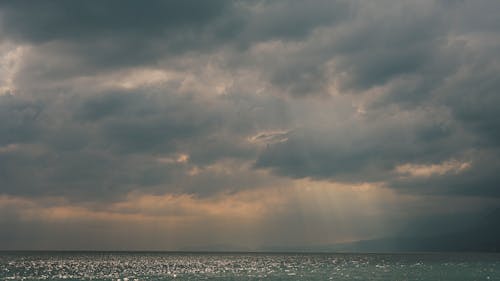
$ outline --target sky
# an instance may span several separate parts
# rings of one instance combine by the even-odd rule
[[[407,234],[426,235],[458,226],[500,206],[500,1],[487,0],[273,1],[114,1],[18,1],[0,1],[0,249],[107,250],[258,250],[328,245]]]

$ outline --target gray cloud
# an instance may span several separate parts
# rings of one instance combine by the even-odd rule
[[[335,63],[334,75],[339,75],[339,89],[353,94],[365,91],[374,91],[380,86],[381,95],[365,104],[366,118],[358,122],[345,121],[345,127],[320,127],[312,125],[291,134],[287,142],[272,145],[259,156],[256,166],[271,169],[279,174],[300,178],[305,177],[360,182],[367,181],[388,181],[390,186],[396,187],[407,186],[411,192],[461,194],[485,196],[499,196],[494,169],[497,161],[486,155],[496,155],[498,150],[496,107],[499,88],[494,78],[498,62],[493,54],[500,44],[499,38],[488,32],[495,27],[494,15],[471,23],[471,17],[458,17],[472,12],[467,3],[433,3],[429,1],[420,3],[406,2],[397,6],[400,11],[395,13],[378,5],[361,5],[357,12],[368,17],[356,18],[344,26],[333,27],[328,32],[337,40],[330,40],[333,51],[322,56],[322,60],[333,59]],[[451,159],[461,159],[472,150],[472,168],[458,175],[450,174],[421,179],[405,179],[403,186],[393,171],[399,164],[410,163],[433,165]],[[395,118],[403,121],[397,125],[387,113],[392,111]],[[424,117],[432,111],[441,113]],[[312,46],[318,47],[314,40],[310,38]],[[438,17],[437,11],[444,12]],[[480,5],[474,7],[476,13]]]
[[[261,184],[265,179],[255,178],[249,169],[243,170],[217,163],[226,159],[238,159],[236,165],[242,165],[251,160],[257,149],[246,139],[268,125],[273,115],[256,115],[253,108],[257,107],[262,109],[279,107],[280,100],[265,97],[242,101],[234,94],[210,98],[191,94],[178,94],[175,88],[157,88],[146,87],[133,90],[119,90],[81,93],[81,89],[58,96],[51,93],[42,93],[29,99],[20,95],[1,95],[2,103],[1,112],[5,117],[2,122],[2,144],[0,168],[4,194],[28,196],[63,196],[75,201],[114,200],[122,198],[135,189],[148,193],[184,193],[207,196],[223,192],[252,188],[254,184]],[[186,160],[176,160],[183,154],[188,155]],[[214,165],[224,165],[219,168],[210,168]],[[209,101],[213,106],[204,106]]]
[[[39,133],[39,129],[37,119],[42,109],[42,105],[28,100],[18,99],[9,95],[0,96],[0,116],[3,120],[0,124],[0,145],[8,145],[9,143],[22,142],[34,138]]]
[[[255,168],[268,168],[280,175],[295,178],[308,177],[352,182],[383,181],[392,182],[394,168],[407,163],[430,165],[461,157],[472,149],[480,151],[484,145],[497,152],[496,94],[498,86],[494,79],[497,69],[493,56],[498,37],[485,38],[481,34],[495,28],[494,20],[470,21],[468,4],[455,2],[402,2],[390,9],[383,5],[354,2],[320,2],[307,6],[300,2],[215,2],[202,4],[187,2],[152,2],[148,5],[85,2],[78,4],[39,2],[37,9],[26,9],[27,2],[2,4],[2,32],[11,40],[31,45],[14,79],[19,94],[2,96],[2,144],[36,144],[43,148],[37,157],[46,153],[46,158],[64,162],[51,177],[60,181],[73,178],[67,169],[81,170],[87,165],[97,168],[74,178],[95,178],[113,185],[137,186],[175,182],[169,172],[163,173],[152,163],[163,156],[188,152],[192,165],[211,165],[224,158],[237,158],[246,163],[255,161]],[[211,64],[214,56],[219,56],[214,66],[234,82],[236,78],[228,73],[235,71],[251,73],[261,85],[264,96],[257,96],[242,83],[230,86],[224,96],[204,97],[201,89],[180,93],[183,79],[175,79],[160,85],[161,89],[145,86],[129,90],[97,85],[89,87],[71,84],[73,80],[149,66],[198,75],[197,65]],[[126,177],[128,168],[121,168],[120,180],[110,178],[103,165],[122,167],[136,156],[146,162],[149,154],[150,180],[139,180],[141,176]],[[255,134],[266,135],[265,129],[292,131],[282,141],[269,143],[261,152],[248,140]],[[350,103],[345,98],[332,97],[331,87],[353,98],[367,113],[341,109]],[[294,97],[315,98],[319,95],[330,106],[313,109]],[[346,120],[341,126],[324,124],[316,109],[327,115],[329,110],[338,111],[330,117]],[[187,37],[180,52],[172,48],[178,38]],[[380,94],[374,98],[368,93],[381,86]],[[85,180],[81,185],[93,185]],[[52,67],[45,66],[50,60]]]
[[[230,3],[226,1],[212,1],[208,3],[202,3],[195,1],[152,1],[145,5],[130,1],[110,1],[103,3],[93,1],[81,3],[70,3],[63,1],[40,2],[34,3],[28,1],[2,2],[2,17],[3,29],[12,37],[37,43],[55,40],[69,40],[84,41],[94,38],[103,38],[123,35],[136,38],[167,35],[163,32],[173,29],[181,29],[185,27],[201,27],[223,13]]]
[[[440,123],[448,117],[441,112],[423,111],[418,110],[411,112],[386,112],[345,120],[341,125],[323,126],[312,129],[301,128],[289,134],[287,141],[271,145],[263,151],[256,163],[257,167],[269,167],[282,174],[300,177],[311,177],[320,179],[343,180],[354,182],[375,181],[384,180],[391,176],[392,171],[397,165],[405,163],[432,163],[455,156],[463,147],[467,147],[467,139],[454,124]]]
[[[24,70],[33,75],[42,75],[51,79],[93,73],[122,67],[155,64],[159,60],[191,52],[208,53],[228,45],[244,51],[255,42],[271,40],[299,40],[319,26],[327,25],[344,18],[348,12],[348,6],[345,1],[320,1],[315,5],[308,5],[300,1],[241,1],[212,1],[208,3],[200,3],[196,1],[152,1],[146,5],[128,1],[90,2],[74,4],[61,1],[32,3],[24,1],[12,3],[2,2],[2,31],[9,40],[36,45],[38,54],[29,60],[34,62],[41,57],[49,57],[58,62],[64,57],[67,62],[56,63],[50,68]]]
[[[79,206],[124,201],[132,194],[190,196],[201,200],[289,184],[303,178],[318,182],[356,185],[362,183],[376,184],[402,195],[480,198],[484,200],[499,197],[498,176],[500,150],[499,115],[500,95],[498,50],[500,45],[498,16],[499,4],[492,1],[384,1],[373,3],[362,1],[317,1],[312,3],[300,1],[153,1],[145,3],[126,1],[87,2],[47,1],[0,2],[0,195],[31,199],[57,197]],[[291,212],[277,219],[284,224],[276,226],[275,238],[286,229],[297,230],[292,221],[299,216],[318,227],[317,211],[310,207],[301,214]],[[13,215],[5,225],[21,219]]]

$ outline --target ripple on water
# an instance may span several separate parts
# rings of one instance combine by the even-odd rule
[[[4,253],[0,254],[0,280],[118,280],[122,281],[143,280],[310,280],[404,280],[412,281],[437,279],[442,280],[500,280],[500,255],[489,254],[451,254],[415,255],[401,254],[397,255],[355,254],[186,254],[161,253]]]

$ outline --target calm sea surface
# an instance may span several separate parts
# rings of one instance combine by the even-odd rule
[[[439,254],[258,254],[160,253],[121,253],[49,252],[0,252],[0,280],[164,280],[389,280],[399,281],[424,280],[496,280],[500,280],[500,254],[473,254],[469,253]]]

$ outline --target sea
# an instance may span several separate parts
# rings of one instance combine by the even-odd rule
[[[361,254],[339,253],[326,254],[300,253],[183,253],[161,252],[0,252],[0,280],[118,280],[122,281],[145,280],[346,280],[364,280],[407,281],[426,280],[455,281],[500,280],[500,254],[486,253],[435,253]]]

